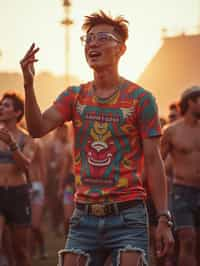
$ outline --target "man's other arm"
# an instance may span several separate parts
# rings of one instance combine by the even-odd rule
[[[160,149],[160,141],[158,137],[153,137],[151,138],[147,138],[143,140],[145,166],[145,168],[147,175],[148,180],[148,184],[152,198],[153,200],[158,213],[168,210],[168,206],[167,185],[167,181],[165,173],[164,164],[161,156]]]

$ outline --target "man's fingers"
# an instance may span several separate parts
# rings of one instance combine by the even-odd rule
[[[157,238],[156,245],[156,253],[158,257],[162,257],[166,255],[171,251],[173,250],[174,242],[174,240],[169,238],[170,239],[167,239]]]
[[[162,253],[161,251],[161,256],[165,256],[169,251],[170,249],[170,244],[168,241],[164,243]]]
[[[156,255],[159,257],[163,256],[162,255],[163,244],[161,238],[157,238],[156,241]]]
[[[22,67],[25,68],[29,65],[33,64],[34,63],[39,61],[36,59],[28,59],[30,60],[25,60],[27,61],[23,62]]]
[[[26,53],[24,57],[25,57],[34,49],[35,45],[35,43],[32,43],[32,44]]]
[[[37,48],[30,53],[25,56],[20,62],[22,64],[24,64],[22,63],[30,58],[35,58],[35,54],[39,51],[39,48]]]
[[[30,57],[35,56],[35,55],[39,50],[41,48],[37,48],[31,51],[30,52],[26,57]]]
[[[34,58],[31,58],[27,60],[22,62],[21,65],[23,72],[27,67],[32,66],[33,68],[33,64],[37,62],[38,62],[38,60]]]
[[[39,50],[39,48],[37,48],[33,50],[31,49],[29,49],[29,50],[22,60],[21,59],[20,63],[22,67],[25,63],[26,65],[26,61],[33,58],[34,59],[35,59],[35,55]]]

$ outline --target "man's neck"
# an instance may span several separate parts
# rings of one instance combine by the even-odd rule
[[[115,93],[115,91],[119,90],[121,83],[122,85],[123,80],[124,79],[120,77],[117,72],[111,71],[105,70],[107,71],[102,71],[94,74],[93,88],[93,92],[97,97],[104,98],[108,97],[114,93]]]
[[[107,69],[100,71],[97,72],[96,70],[94,73],[94,86],[96,90],[101,91],[111,91],[120,85],[121,78],[118,73],[117,69],[109,69],[105,68]]]
[[[192,127],[196,127],[195,126],[199,125],[199,119],[198,119],[193,115],[190,113],[188,113],[184,115],[184,120],[186,124]]]

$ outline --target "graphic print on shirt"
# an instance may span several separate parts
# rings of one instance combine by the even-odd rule
[[[80,115],[82,120],[87,121],[85,124],[87,128],[83,129],[87,131],[87,137],[88,141],[85,147],[85,154],[83,154],[85,163],[84,168],[88,172],[82,175],[84,178],[82,182],[89,185],[107,186],[111,186],[115,185],[119,180],[119,171],[116,171],[122,159],[122,153],[123,149],[121,141],[128,141],[123,138],[124,134],[122,126],[124,123],[125,119],[132,115],[134,111],[134,107],[132,106],[129,108],[97,108],[99,107],[81,105],[81,103],[77,101],[77,111]]]

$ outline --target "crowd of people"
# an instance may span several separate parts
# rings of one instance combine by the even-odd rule
[[[34,83],[36,55],[39,50],[34,43],[20,62],[24,81],[26,130],[19,125],[24,113],[24,101],[15,93],[4,93],[0,102],[0,264],[12,266],[30,266],[32,257],[39,254],[40,260],[48,257],[43,229],[43,219],[46,209],[51,223],[51,228],[57,236],[66,236],[66,246],[58,252],[58,266],[65,266],[119,266],[140,266],[144,265],[161,266],[200,266],[200,255],[198,251],[200,242],[200,87],[184,88],[178,103],[170,104],[167,118],[160,118],[154,96],[147,90],[119,75],[118,64],[126,49],[126,41],[128,37],[128,21],[121,16],[114,18],[101,11],[85,17],[83,28],[85,35],[81,37],[85,50],[85,55],[88,65],[93,71],[93,80],[87,83],[69,87],[61,93],[50,107],[42,113],[38,104],[34,90]]]

